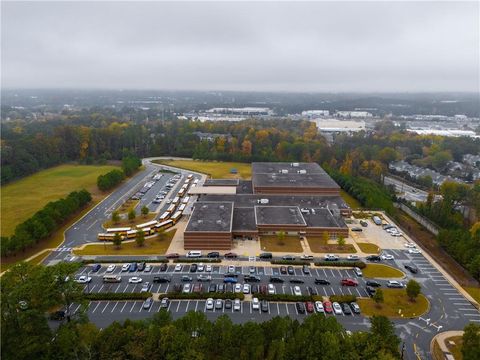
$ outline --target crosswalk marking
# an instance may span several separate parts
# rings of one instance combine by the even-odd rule
[[[59,247],[54,251],[63,252],[69,252],[73,249],[70,247]]]

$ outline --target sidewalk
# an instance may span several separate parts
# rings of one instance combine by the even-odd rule
[[[457,336],[463,336],[464,331],[447,331],[436,335],[432,340],[430,346],[430,351],[434,358],[434,353],[433,348],[436,340],[441,350],[444,354],[446,353],[450,354],[450,349],[448,348],[446,342],[445,344],[446,339]],[[442,359],[437,359],[440,360],[444,360]]]

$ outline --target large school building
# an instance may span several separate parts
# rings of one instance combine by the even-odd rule
[[[227,250],[232,248],[232,240],[237,239],[257,240],[263,235],[273,235],[282,230],[288,235],[309,236],[323,236],[326,232],[331,239],[340,235],[348,237],[348,228],[342,217],[351,216],[351,210],[340,196],[339,187],[333,180],[317,163],[252,163],[252,181],[232,179],[211,179],[206,181],[204,185],[195,187],[191,194],[199,196],[184,232],[184,249],[212,249]]]

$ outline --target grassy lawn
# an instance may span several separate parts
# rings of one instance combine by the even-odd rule
[[[68,164],[41,171],[37,173],[1,187],[1,234],[5,236],[11,235],[17,225],[31,216],[49,202],[59,199],[69,194],[70,192],[84,188],[91,192],[94,198],[97,199],[102,196],[96,186],[97,177],[119,167],[112,166],[74,165]]]
[[[480,305],[480,288],[478,287],[464,287],[464,288]]]
[[[155,160],[154,162],[184,169],[198,172],[210,175],[213,178],[232,178],[251,179],[251,163],[225,162],[208,161],[192,160]],[[231,174],[230,171],[233,168],[237,169],[238,174]]]
[[[349,244],[345,244],[345,245],[341,247],[335,244],[329,244],[324,238],[320,237],[308,237],[307,241],[309,244],[311,250],[315,253],[355,253],[357,252],[353,245]]]
[[[120,248],[118,248],[111,244],[106,244],[102,245],[98,244],[86,245],[82,250],[74,250],[74,254],[79,255],[155,255],[164,254],[170,245],[172,239],[177,229],[174,229],[165,233],[165,238],[161,240],[157,236],[152,238],[146,239],[143,247],[138,247],[135,241],[122,244]]]
[[[462,346],[463,344],[463,340],[462,336],[456,336],[445,339],[445,343],[450,351],[453,355],[455,359],[456,360],[462,360],[463,358],[461,351]],[[456,344],[454,345],[450,346],[449,342],[453,342]]]
[[[429,303],[426,297],[421,294],[414,302],[410,301],[404,289],[387,289],[383,289],[384,298],[384,302],[379,308],[371,298],[362,298],[357,300],[362,312],[364,316],[382,315],[393,318],[401,318],[399,311],[400,309],[404,317],[418,317],[425,313],[428,309]]]
[[[154,219],[157,214],[155,213],[149,213],[147,216],[139,215],[132,221],[128,220],[128,218],[122,219],[117,223],[114,224],[110,219],[101,225],[106,229],[106,228],[115,227],[130,227],[147,222],[154,220]]]
[[[117,209],[115,210],[119,212],[119,214],[127,214],[133,209],[135,209],[138,204],[140,200],[134,200],[129,198]]]
[[[279,241],[277,236],[269,235],[261,236],[260,239],[261,251],[277,252],[298,253],[304,252],[301,245],[300,240],[297,236],[285,236],[282,243]]]
[[[368,264],[362,271],[364,277],[373,278],[402,278],[405,274],[401,271],[397,269],[387,265],[379,264]]]
[[[357,243],[357,244],[361,250],[365,253],[373,254],[377,254],[380,252],[380,248],[377,245],[369,243]]]
[[[359,201],[342,189],[340,191],[340,195],[350,208],[355,209],[363,208]]]

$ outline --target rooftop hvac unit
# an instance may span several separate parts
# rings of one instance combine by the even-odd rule
[[[263,198],[259,200],[260,204],[267,204],[269,203],[269,199]]]
[[[293,168],[294,167],[298,167],[300,164],[297,162],[295,162],[291,164]]]
[[[297,172],[300,174],[305,174],[308,172],[304,169],[300,170]]]
[[[280,172],[283,174],[288,174],[288,170],[286,169],[282,169]]]

